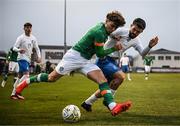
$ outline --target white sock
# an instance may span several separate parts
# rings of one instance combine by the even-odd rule
[[[111,111],[116,105],[116,103],[115,102],[111,102],[108,106]]]
[[[16,91],[16,87],[19,83],[19,79],[20,80],[18,77],[13,85],[13,89],[11,94],[12,95],[10,96],[15,95]]]
[[[85,102],[87,104],[92,105],[97,99],[98,101],[98,99],[95,94],[95,93],[91,95]]]
[[[30,78],[27,78],[26,81],[27,84],[30,84]]]
[[[128,79],[129,80],[131,80],[130,75],[130,73],[127,73]]]
[[[11,94],[12,95],[10,96],[15,95],[16,91],[16,89],[17,85],[25,79],[29,77],[29,75],[23,75],[20,79],[18,78],[15,83],[14,82],[13,89]]]

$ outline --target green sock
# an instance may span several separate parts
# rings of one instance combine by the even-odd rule
[[[37,82],[48,82],[48,74],[46,73],[41,73],[35,76],[30,77],[30,83]]]
[[[104,101],[103,102],[106,106],[113,102],[114,102],[113,95],[112,97],[111,91],[107,82],[105,82],[101,84],[100,83],[99,87],[101,94],[104,98]]]

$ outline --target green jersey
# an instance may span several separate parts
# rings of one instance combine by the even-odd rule
[[[87,59],[91,59],[94,54],[98,55],[96,56],[99,57],[103,57],[117,50],[114,47],[109,49],[104,50],[103,46],[107,39],[109,34],[108,33],[106,30],[104,23],[100,23],[98,24],[87,32],[73,48],[75,50],[79,52],[80,52],[81,56]]]
[[[12,61],[17,62],[17,60],[18,52],[15,52],[12,47],[8,53],[7,58],[8,61]]]
[[[148,66],[149,66],[153,63],[153,59],[150,57],[146,56],[144,59],[144,64]]]

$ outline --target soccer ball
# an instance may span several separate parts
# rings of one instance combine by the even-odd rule
[[[62,116],[64,121],[67,122],[76,122],[80,119],[81,115],[80,110],[76,105],[69,105],[65,107],[62,112]]]

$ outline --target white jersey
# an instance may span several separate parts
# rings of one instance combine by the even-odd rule
[[[126,55],[124,58],[123,56],[120,60],[120,62],[122,66],[127,65],[129,65],[129,59]]]
[[[29,62],[31,61],[31,56],[33,48],[35,49],[37,54],[38,58],[41,58],[40,50],[38,46],[37,40],[32,34],[29,36],[25,36],[27,35],[23,34],[19,36],[16,41],[14,47],[18,48],[19,49],[25,49],[25,53],[24,54],[18,53],[17,61],[18,60],[25,60]]]
[[[122,53],[124,52],[131,47],[132,47],[139,52],[140,55],[144,56],[149,52],[150,48],[148,46],[145,50],[143,47],[139,38],[140,37],[137,37],[133,39],[132,40],[129,36],[129,30],[124,28],[119,28],[112,33],[111,34],[104,46],[104,49],[106,49],[114,47],[115,43],[116,45],[117,40],[113,38],[116,37],[114,38],[119,38],[120,40],[118,41],[120,41],[123,48],[122,50],[113,52],[114,53],[109,54],[109,56],[118,58],[121,57]]]

